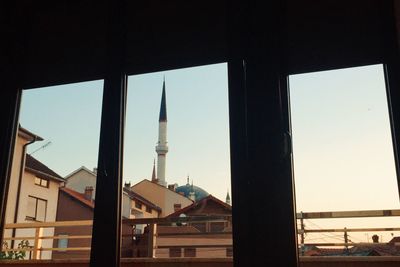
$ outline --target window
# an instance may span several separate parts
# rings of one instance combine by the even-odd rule
[[[142,209],[142,204],[136,201],[135,202],[135,207],[138,209]]]
[[[148,206],[146,206],[146,212],[151,213],[152,211],[152,209]]]
[[[182,255],[182,249],[178,247],[179,248],[170,248],[169,251],[169,256],[170,258],[177,257],[181,257]]]
[[[41,221],[45,221],[46,217],[47,201],[47,200],[42,199],[31,196],[28,196],[27,212],[26,219],[28,220]]]
[[[48,188],[49,186],[49,181],[46,179],[41,178],[37,177],[35,177],[35,185],[38,185],[39,186]]]
[[[391,210],[399,208],[397,181],[385,84],[385,77],[383,65],[371,65],[366,66],[293,75],[289,77],[290,89],[290,102],[296,196],[298,215],[299,240],[301,249],[300,253],[304,255],[307,249],[316,244],[318,249],[330,243],[335,243],[337,249],[344,243],[360,244],[373,242],[371,237],[377,232],[369,232],[364,229],[379,229],[379,242],[388,243],[400,235],[399,231],[385,231],[399,224],[399,217],[382,216],[374,218],[365,216],[365,211],[376,210],[378,214],[389,214]],[[332,213],[332,211],[347,212],[346,216]],[[322,250],[319,255],[323,256],[330,253]],[[307,215],[311,213],[319,214],[311,218]],[[351,250],[349,255],[359,255]]]
[[[181,209],[181,204],[174,204],[174,210],[175,212]]]
[[[184,257],[196,257],[196,248],[184,248]]]
[[[64,234],[61,234],[57,236],[59,237],[58,241],[58,245],[59,251],[66,251],[66,249],[68,246],[68,235]]]

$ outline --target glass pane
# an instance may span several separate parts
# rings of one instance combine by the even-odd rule
[[[230,167],[227,64],[216,64],[212,65],[131,76],[128,80],[128,93],[124,157],[123,221],[122,230],[122,258],[148,257],[165,258],[171,257],[222,258],[231,257],[232,239],[230,189]],[[167,217],[170,223],[162,223],[162,219]],[[137,202],[147,206],[138,208]]]
[[[318,255],[322,256],[339,255],[351,255],[355,256],[370,255],[400,255],[391,244],[400,237],[400,217],[391,215],[400,207],[388,109],[383,65],[372,65],[360,67],[294,75],[289,77],[293,146],[294,169],[300,249],[300,255]]]
[[[13,258],[13,251],[22,251],[37,244],[36,249],[26,254],[25,259],[41,260],[48,259],[78,259],[89,258],[90,254],[91,238],[95,193],[97,156],[98,151],[101,111],[103,81],[93,81],[80,83],[23,90],[19,126],[15,144],[5,218],[4,240],[11,251],[6,251]],[[63,241],[56,238],[59,234],[76,237]],[[56,249],[59,243],[67,246],[62,252]],[[25,223],[35,223],[35,227],[29,228],[24,228]]]
[[[34,198],[29,196],[27,202],[26,213],[26,217],[28,217],[32,219],[35,219],[36,217],[36,198]]]
[[[37,207],[36,220],[39,221],[44,222],[46,219],[47,201],[46,201],[39,199],[37,201]]]

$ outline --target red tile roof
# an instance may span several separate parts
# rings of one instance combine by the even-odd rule
[[[26,156],[25,169],[35,174],[37,177],[46,179],[50,179],[55,180],[59,182],[63,182],[64,180],[61,176],[36,159],[27,153]]]
[[[72,197],[72,198],[89,207],[93,209],[94,209],[94,202],[93,200],[89,200],[85,198],[85,195],[69,188],[63,187],[59,189],[61,191]]]
[[[208,201],[213,201],[220,205],[224,208],[230,211],[232,210],[232,207],[226,203],[211,195],[209,195],[198,201],[171,214],[166,217],[177,217],[181,214],[186,212],[199,206],[205,205]]]

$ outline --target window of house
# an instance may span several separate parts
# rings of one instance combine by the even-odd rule
[[[196,248],[184,248],[184,257],[196,257]]]
[[[26,219],[31,220],[44,222],[46,218],[47,200],[42,199],[31,196],[28,196]]]
[[[65,250],[68,246],[68,235],[64,234],[61,234],[57,236],[59,237],[58,241],[58,246],[56,246],[60,249],[57,251],[67,251]]]
[[[151,213],[152,211],[152,209],[148,206],[146,206],[146,212]]]
[[[37,177],[35,177],[35,185],[37,185],[48,188],[49,186],[49,180]]]
[[[136,201],[135,202],[135,207],[138,209],[142,209],[142,204],[140,202]]]

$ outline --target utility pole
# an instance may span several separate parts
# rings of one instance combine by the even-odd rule
[[[347,254],[348,252],[348,236],[347,229],[345,226],[344,231],[344,239],[346,251]]]
[[[305,248],[304,246],[305,240],[305,232],[304,234],[305,228],[303,216],[303,212],[301,212],[300,223],[300,238],[301,242],[300,240],[301,250],[301,255],[304,256],[304,252]]]

